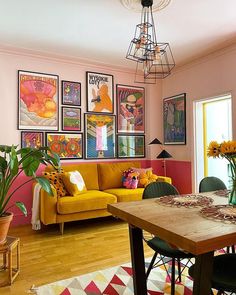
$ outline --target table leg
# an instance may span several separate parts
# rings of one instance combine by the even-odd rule
[[[199,254],[196,258],[194,270],[194,278],[193,291],[193,295],[207,295],[211,294],[211,279],[213,268],[213,262],[214,252],[210,252],[200,255]]]
[[[145,273],[144,254],[143,247],[142,234],[142,230],[138,228],[131,225],[129,225],[130,246],[131,250],[131,256],[133,273],[134,295],[147,295],[146,277]]]

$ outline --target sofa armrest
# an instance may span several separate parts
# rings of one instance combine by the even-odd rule
[[[166,182],[172,184],[172,179],[170,177],[162,176],[158,176],[157,181],[161,181]]]
[[[49,224],[54,224],[56,223],[57,209],[57,194],[56,190],[52,185],[51,187],[53,192],[53,196],[49,195],[47,192],[42,189],[41,188],[40,209],[40,219],[42,223],[46,225]]]

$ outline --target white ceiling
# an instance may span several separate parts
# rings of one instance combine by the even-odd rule
[[[140,19],[140,13],[133,12],[123,7],[119,0],[0,0],[0,46],[24,49],[76,59],[87,59],[112,65],[123,66],[127,68],[134,68],[134,63],[125,58],[129,43],[133,37],[135,28]],[[170,4],[162,10],[154,14],[158,42],[169,42],[177,65],[181,65],[199,57],[236,42],[236,0],[171,0]]]

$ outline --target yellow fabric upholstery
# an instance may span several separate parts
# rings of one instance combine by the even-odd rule
[[[91,163],[63,164],[63,168],[64,172],[79,171],[83,178],[88,191],[77,196],[68,195],[68,193],[63,197],[59,197],[55,188],[53,187],[54,196],[49,196],[45,191],[41,190],[40,211],[41,220],[45,225],[49,224],[60,223],[78,220],[107,216],[111,215],[107,210],[107,204],[126,201],[142,200],[143,188],[131,189],[122,188],[122,172],[132,167],[141,168],[141,163],[137,161],[132,161],[128,162],[124,161],[125,162],[101,163]],[[171,183],[171,178],[162,176],[158,176],[157,181],[166,181]],[[48,172],[52,171],[52,168],[46,167],[45,171]]]
[[[145,174],[145,172],[140,174],[140,184],[145,187],[152,182],[155,182],[157,179],[158,178],[157,175],[153,174],[151,170],[148,170],[148,172],[147,170]]]
[[[63,168],[64,172],[73,171],[78,170],[81,174],[84,180],[87,190],[99,190],[98,180],[98,176],[97,163],[79,163],[81,164],[63,165]],[[49,171],[52,170],[48,166],[45,170],[45,171]]]
[[[98,164],[99,178],[99,186],[100,190],[104,190],[112,188],[121,188],[122,186],[122,173],[126,170],[130,168],[131,166],[134,167],[138,168],[141,166],[140,162],[116,162],[112,163],[102,163]]]
[[[76,170],[77,171],[66,172],[62,175],[62,179],[67,191],[70,195],[75,196],[86,192],[87,190],[83,179],[80,173]]]
[[[108,189],[104,191],[104,192],[115,195],[117,198],[117,202],[122,202],[133,201],[142,200],[142,196],[144,189],[144,188],[131,189],[121,188],[114,189],[116,188],[112,189]]]
[[[116,203],[116,198],[114,195],[108,194],[108,193],[95,190],[91,190],[84,193],[83,194],[76,196],[69,196],[61,198],[58,199],[57,206],[57,210],[59,214],[68,214],[72,213],[88,211],[93,210],[103,209],[107,208],[107,204]]]

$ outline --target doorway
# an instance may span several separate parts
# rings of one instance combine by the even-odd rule
[[[202,100],[193,102],[195,103],[194,111],[195,109],[195,166],[195,190],[197,192],[201,179],[207,176],[215,176],[219,178],[229,187],[228,181],[229,177],[228,161],[220,158],[207,158],[207,148],[211,140],[217,141],[218,143],[232,139],[232,117],[231,98],[231,94],[226,94],[221,96]]]

